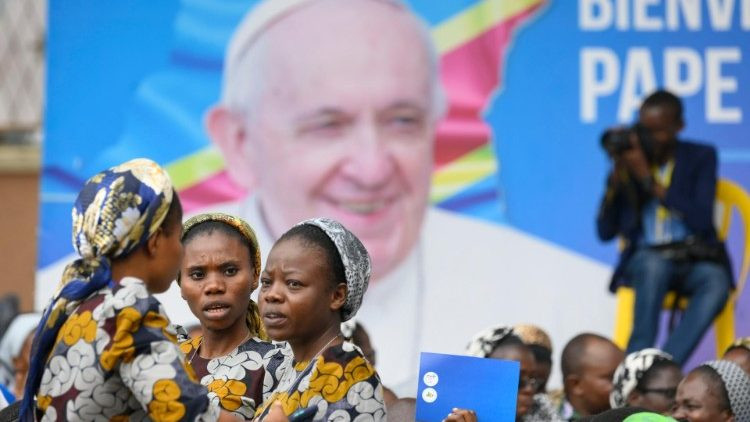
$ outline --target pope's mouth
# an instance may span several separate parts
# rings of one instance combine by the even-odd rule
[[[329,205],[343,212],[359,216],[370,216],[385,212],[396,200],[395,195],[394,197],[365,200],[342,200],[330,198],[331,197],[325,199]]]

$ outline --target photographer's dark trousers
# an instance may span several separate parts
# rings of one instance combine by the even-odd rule
[[[635,304],[633,329],[627,349],[628,353],[654,346],[657,334],[664,297],[669,290],[677,290],[680,295],[688,298],[688,305],[674,330],[670,334],[662,349],[673,356],[674,360],[680,364],[684,364],[718,313],[723,309],[730,292],[730,281],[724,267],[712,261],[675,261],[667,257],[664,252],[642,247],[636,251],[628,263],[626,270],[635,292]]]

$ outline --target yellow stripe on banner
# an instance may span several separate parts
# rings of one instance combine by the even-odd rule
[[[497,24],[533,6],[540,4],[545,0],[484,0],[456,15],[433,28],[431,32],[439,53],[443,54],[475,38]]]
[[[171,178],[174,186],[178,190],[182,190],[190,187],[216,174],[224,169],[224,162],[220,153],[214,147],[209,146],[185,157],[178,159],[167,165],[165,167]]]
[[[433,174],[432,181],[431,197],[430,199],[432,203],[437,203],[453,195],[471,185],[495,173],[498,169],[497,162],[489,145],[485,145],[475,149],[446,165],[441,168]]]

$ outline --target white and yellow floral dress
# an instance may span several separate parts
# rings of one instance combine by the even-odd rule
[[[360,422],[370,422],[386,421],[386,411],[383,396],[383,388],[378,375],[372,366],[364,357],[360,349],[350,342],[344,342],[339,345],[329,347],[315,359],[314,364],[307,362],[299,362],[294,365],[294,371],[287,371],[275,391],[255,413],[261,421],[265,417],[272,403],[279,400],[287,416],[298,410],[313,407],[318,407],[313,421]]]
[[[264,402],[278,386],[278,382],[291,367],[292,353],[286,343],[275,344],[256,338],[250,338],[227,355],[212,359],[201,358],[197,352],[203,337],[195,337],[180,344],[182,350],[188,358],[200,381],[208,390],[209,400],[242,419],[252,420],[257,407]]]
[[[36,407],[37,418],[43,421],[58,420],[80,421],[97,420],[213,421],[218,418],[219,407],[209,402],[206,388],[198,383],[177,344],[175,334],[158,300],[149,294],[141,279],[126,278],[101,289],[79,303],[60,330],[45,366],[37,396]]]

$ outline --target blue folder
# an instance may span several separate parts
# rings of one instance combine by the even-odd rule
[[[520,368],[519,362],[486,358],[421,352],[417,399],[416,403],[416,420],[420,422],[439,422],[446,418],[453,408],[471,409],[475,411],[480,422],[514,422],[515,417]]]

